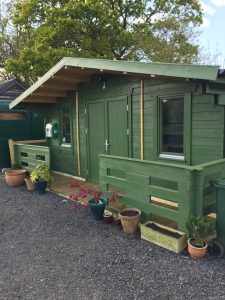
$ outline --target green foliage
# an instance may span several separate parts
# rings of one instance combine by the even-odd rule
[[[189,233],[189,238],[190,238],[194,239],[196,244],[200,246],[204,246],[206,242],[208,236],[209,236],[215,233],[215,223],[211,221],[206,217],[200,216],[190,216],[189,220],[186,224],[186,227]]]
[[[39,164],[41,165],[37,165],[33,171],[32,171],[30,175],[32,182],[41,181],[50,181],[51,177],[48,165],[46,164]]]
[[[6,68],[9,73],[24,78],[31,83],[44,73],[64,56],[87,57],[113,59],[139,60],[144,59],[152,61],[177,62],[191,62],[198,52],[198,48],[194,43],[193,38],[196,26],[200,25],[202,21],[202,12],[198,0],[172,0],[168,1],[158,0],[123,0],[85,0],[15,0],[10,12],[17,33],[14,38],[19,34],[22,48],[19,44],[16,54],[6,59]]]
[[[23,169],[20,164],[16,163],[14,163],[11,165],[11,169],[14,170]]]

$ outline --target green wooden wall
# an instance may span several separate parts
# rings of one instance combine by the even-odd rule
[[[10,159],[8,143],[8,139],[12,138],[12,139],[16,141],[21,140],[44,139],[44,121],[43,117],[38,115],[37,113],[33,113],[24,111],[25,118],[21,120],[0,120],[0,169],[4,167],[10,167],[11,163],[10,164]],[[0,106],[0,112],[9,112],[8,102],[2,103],[1,101]],[[24,112],[21,110],[13,110],[13,112]]]
[[[204,83],[193,81],[191,82],[187,81],[163,80],[154,78],[154,79],[144,79],[144,160],[162,161],[170,163],[174,163],[190,165],[195,165],[220,159],[224,157],[224,106],[215,105],[215,95],[205,95],[205,90]],[[87,159],[86,136],[86,124],[85,105],[86,101],[94,101],[98,99],[109,99],[113,97],[120,96],[128,97],[130,133],[129,132],[130,149],[129,156],[132,158],[140,159],[140,78],[135,77],[115,76],[105,76],[106,89],[102,89],[102,80],[99,80],[99,76],[93,76],[89,83],[84,83],[79,86],[79,123],[80,145],[81,177],[87,178]],[[162,160],[157,157],[157,113],[156,100],[158,96],[182,94],[190,94],[190,119],[189,130],[190,140],[189,151],[190,159],[186,162],[180,162],[172,160]],[[47,117],[47,122],[55,122],[59,123],[59,118],[60,110],[63,105],[71,105],[73,120],[72,124],[74,145],[71,149],[63,149],[60,145],[60,138],[56,139],[50,139],[52,169],[71,174],[77,175],[77,152],[75,135],[76,131],[75,112],[75,92],[69,93],[67,99],[59,99],[59,104],[52,105]]]
[[[59,129],[58,138],[48,138],[47,140],[51,150],[50,152],[51,158],[51,169],[61,172],[66,173],[73,175],[77,175],[77,168],[76,151],[75,146],[76,148],[75,131],[76,133],[75,112],[75,93],[70,92],[66,100],[65,98],[56,105],[50,105],[50,108],[46,116],[46,123],[57,123]],[[61,147],[61,141],[62,135],[60,123],[60,114],[61,110],[66,107],[70,107],[72,120],[71,125],[71,131],[73,144],[71,148]]]

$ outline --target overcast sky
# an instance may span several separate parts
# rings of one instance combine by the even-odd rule
[[[221,52],[218,60],[218,64],[225,68],[225,10],[225,0],[201,0],[201,2],[204,12],[203,24],[200,29],[202,33],[199,38],[200,45],[212,53]]]

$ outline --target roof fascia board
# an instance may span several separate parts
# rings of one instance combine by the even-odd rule
[[[218,74],[219,66],[195,65],[184,64],[162,63],[148,63],[132,61],[119,61],[95,59],[75,58],[65,57],[66,65],[76,67],[87,68],[100,69],[108,71],[118,71],[130,73],[134,73],[165,76],[187,78],[207,80],[216,80]]]
[[[23,93],[13,101],[12,101],[10,105],[10,110],[35,91],[38,88],[42,85],[56,73],[65,66],[69,66],[90,69],[97,69],[107,71],[113,71],[132,74],[133,73],[147,75],[145,74],[154,75],[167,76],[172,77],[189,78],[207,80],[216,80],[219,68],[218,66],[194,65],[182,64],[160,63],[149,63],[130,61],[116,61],[112,60],[92,59],[80,58],[64,57],[52,68],[35,83]]]
[[[63,67],[65,66],[65,58],[63,58],[53,67],[44,75],[35,83],[30,87],[23,93],[13,101],[12,101],[9,106],[11,110],[13,108],[22,101],[31,94],[38,88],[42,85],[56,73]]]

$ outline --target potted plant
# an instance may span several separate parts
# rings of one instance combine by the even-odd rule
[[[102,196],[102,192],[97,190],[94,188],[89,188],[84,186],[84,184],[75,183],[70,186],[75,189],[75,193],[71,194],[70,198],[73,202],[72,207],[71,205],[71,210],[75,211],[78,210],[78,209],[80,205],[84,207],[85,208],[89,208],[91,211],[95,220],[103,220],[104,211],[107,204],[107,200],[106,198]],[[81,203],[86,199],[88,203]]]
[[[12,164],[11,168],[5,170],[5,177],[6,183],[10,186],[17,187],[23,185],[25,176],[26,176],[26,170],[22,169],[20,165],[16,164]]]
[[[51,177],[48,165],[43,163],[36,166],[35,168],[31,173],[31,180],[34,184],[35,182],[35,186],[39,194],[41,194],[45,193],[47,185],[51,178]]]
[[[215,224],[212,220],[211,222],[207,217],[199,216],[190,216],[189,220],[186,224],[186,228],[187,228],[189,234],[188,245],[188,251],[191,257],[198,259],[204,257],[206,253],[208,247],[207,242],[209,238],[209,236],[214,234],[215,232]]]

